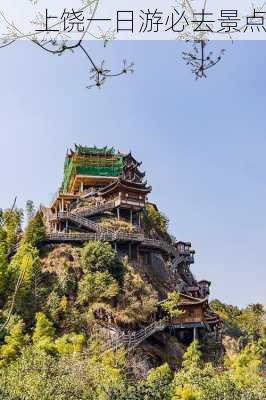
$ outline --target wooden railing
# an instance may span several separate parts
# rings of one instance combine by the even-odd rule
[[[179,264],[184,263],[190,264],[194,263],[194,257],[189,253],[187,254],[181,254],[183,255],[178,254],[172,262],[172,266],[173,270],[175,270]]]
[[[56,217],[63,220],[69,220],[94,232],[98,235],[97,236],[93,235],[98,239],[91,239],[93,234],[87,233],[74,234],[70,233],[58,233],[60,236],[54,236],[58,234],[56,233],[54,234],[46,235],[46,238],[50,237],[50,240],[54,240],[58,241],[60,237],[64,240],[69,240],[67,241],[76,240],[80,241],[93,240],[120,241],[132,241],[141,243],[143,247],[159,249],[160,250],[175,257],[173,264],[173,268],[178,262],[180,263],[186,256],[180,256],[175,246],[172,245],[164,241],[160,240],[145,238],[142,233],[130,233],[116,232],[112,230],[108,229],[104,227],[100,224],[96,222],[90,220],[84,217],[85,213],[63,212],[59,212]],[[112,206],[111,203],[100,206],[102,211],[106,207],[106,209]],[[86,211],[87,214],[90,211]]]
[[[124,347],[126,351],[132,350],[142,343],[144,341],[155,333],[161,331],[165,329],[167,325],[167,317],[162,319],[154,322],[148,326],[136,332],[133,332],[129,334],[121,334],[116,337],[110,339],[103,347],[103,351],[107,351],[111,349],[114,351],[122,347]]]
[[[112,209],[115,207],[115,203],[114,201],[110,201],[103,204],[100,204],[91,208],[87,208],[79,210],[73,210],[73,214],[74,213],[84,217],[90,217],[104,212]]]
[[[143,234],[124,233],[109,231],[100,231],[93,233],[67,233],[61,232],[46,234],[43,241],[79,241],[81,242],[89,240],[96,240],[113,242],[114,241],[126,241],[139,242],[144,247],[151,247],[162,250],[170,254],[176,255],[176,251],[174,247],[167,244],[162,241],[154,240],[150,239],[146,239]]]
[[[142,242],[144,237],[142,236],[144,235],[132,234],[116,233],[112,232],[84,233],[75,233],[55,232],[57,233],[52,233],[44,235],[44,241],[81,241],[79,242],[90,240],[113,241],[129,241]]]
[[[55,200],[59,197],[60,193],[60,189],[59,188],[56,192],[56,193],[53,194],[52,198],[52,202],[51,203],[53,204]]]
[[[109,242],[121,241],[128,241],[140,243],[143,247],[154,248],[159,249],[169,254],[176,256],[172,264],[175,269],[177,264],[183,262],[183,256],[179,257],[177,251],[174,246],[169,245],[169,244],[159,240],[146,239],[143,234],[131,233],[115,232],[99,228],[98,224],[92,221],[87,221],[86,219],[86,224],[81,224],[97,232],[75,233],[70,233],[58,232],[54,233],[46,234],[43,240],[46,241],[66,241],[70,242],[73,241],[84,242],[88,240],[97,240]]]
[[[142,244],[143,246],[157,248],[162,250],[169,254],[171,254],[175,256],[177,255],[177,251],[175,247],[168,243],[163,241],[152,239],[145,238]]]
[[[57,214],[55,214],[50,210],[52,209],[41,206],[40,208],[42,213],[43,213],[44,218],[48,221],[50,222],[51,221],[57,218]]]
[[[100,241],[104,241],[111,242],[115,240],[115,237],[113,233],[71,233],[58,232],[54,233],[46,234],[43,239],[44,242],[51,242],[56,241],[54,242],[67,241],[74,241],[83,242],[91,240]]]
[[[142,234],[129,233],[117,232],[118,233],[114,233],[115,240],[122,241],[129,241],[138,242],[142,243],[144,240],[144,235]]]
[[[77,214],[76,214],[69,212],[59,212],[58,214],[58,218],[60,219],[64,219],[72,221],[77,224],[85,227],[94,231],[98,233],[111,233],[113,232],[105,228],[99,224],[93,221],[87,219]]]

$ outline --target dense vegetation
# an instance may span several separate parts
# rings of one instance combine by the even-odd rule
[[[142,214],[142,224],[145,228],[146,233],[151,236],[155,234],[162,236],[166,235],[169,222],[168,218],[159,211],[157,209],[154,204],[147,203]]]
[[[244,309],[226,305],[216,300],[211,305],[224,321],[224,331],[226,342],[234,341],[234,351],[228,351],[218,365],[204,362],[203,349],[196,340],[189,346],[184,354],[181,368],[170,368],[167,363],[158,364],[138,378],[134,372],[133,364],[134,354],[128,354],[122,349],[115,352],[102,350],[105,339],[105,327],[97,325],[97,316],[101,315],[102,321],[112,327],[121,326],[129,328],[142,326],[150,320],[158,305],[171,315],[178,315],[178,295],[172,292],[164,302],[159,302],[156,291],[139,272],[132,268],[126,259],[121,261],[108,243],[91,242],[78,249],[69,245],[39,246],[44,230],[41,214],[33,212],[33,206],[29,203],[27,207],[28,222],[22,237],[21,232],[23,213],[17,210],[7,210],[0,213],[0,400],[117,400],[266,400],[266,391],[264,370],[265,348],[265,312],[261,304],[251,305]],[[155,221],[158,216],[156,210],[149,211],[145,218],[149,219],[149,229],[155,229]],[[16,253],[10,258],[10,251],[20,237],[20,241]],[[166,219],[157,229],[162,232],[167,223]]]
[[[240,344],[242,343],[245,344],[250,341],[255,341],[262,337],[266,334],[265,327],[265,312],[264,307],[260,304],[252,304],[243,309],[232,305],[227,305],[222,303],[218,300],[212,300],[211,305],[212,309],[217,313],[224,322],[224,334],[237,338]]]

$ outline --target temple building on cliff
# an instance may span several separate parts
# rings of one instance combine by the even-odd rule
[[[157,211],[156,205],[148,202],[148,197],[152,190],[145,179],[145,173],[140,171],[141,163],[136,160],[131,153],[125,154],[116,151],[112,148],[100,148],[75,145],[75,148],[66,154],[64,169],[64,175],[62,184],[49,207],[41,207],[46,227],[45,243],[67,243],[80,244],[93,240],[109,242],[121,257],[127,257],[131,264],[137,268],[141,266],[148,280],[157,275],[158,279],[163,282],[160,290],[161,298],[165,298],[168,292],[175,290],[180,292],[183,314],[169,323],[166,328],[177,333],[181,339],[185,336],[199,337],[201,332],[206,330],[215,331],[220,324],[218,316],[209,310],[208,301],[210,282],[206,280],[197,281],[191,272],[190,267],[194,262],[194,252],[190,242],[176,241],[166,232],[161,234],[153,230],[147,231],[143,215],[147,206],[152,207]]]

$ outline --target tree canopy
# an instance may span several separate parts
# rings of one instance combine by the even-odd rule
[[[204,349],[201,343],[194,341],[184,350],[182,363],[168,362],[169,352],[161,362],[157,357],[153,359],[153,365],[149,365],[142,353],[145,349],[145,344],[140,351],[129,353],[122,347],[115,351],[105,347],[107,326],[115,336],[122,326],[125,331],[146,326],[156,312],[164,311],[171,319],[180,316],[180,295],[176,292],[171,292],[162,300],[143,272],[132,267],[127,259],[120,259],[110,244],[95,241],[87,243],[81,248],[65,245],[43,248],[39,244],[45,229],[39,212],[29,218],[23,234],[21,230],[22,213],[15,210],[0,212],[0,292],[0,400],[61,400],[67,398],[74,400],[231,400],[266,400],[265,363],[266,348],[265,329],[265,311],[261,304],[252,304],[242,309],[216,300],[210,304],[223,321],[225,336],[231,335],[239,344],[237,350],[220,357],[218,364],[205,362]],[[161,339],[170,340],[169,332],[163,332],[161,337],[153,336],[146,349],[151,353],[151,345],[156,346],[157,355],[161,352]],[[15,243],[19,243],[16,252],[10,257],[7,250]],[[142,370],[141,378],[136,375],[136,370]],[[101,326],[97,317],[101,315]],[[160,218],[155,209],[156,218]]]

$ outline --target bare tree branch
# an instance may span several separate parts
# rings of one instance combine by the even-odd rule
[[[87,88],[91,88],[95,86],[101,88],[105,82],[107,78],[120,76],[128,73],[129,72],[133,72],[134,63],[127,65],[126,61],[123,61],[123,66],[121,70],[113,73],[111,70],[104,68],[104,61],[102,61],[98,67],[97,64],[87,50],[84,45],[85,38],[89,31],[92,22],[95,17],[99,4],[99,0],[92,0],[91,2],[78,10],[78,13],[94,6],[91,16],[87,25],[79,40],[75,43],[71,44],[66,40],[62,39],[63,35],[59,34],[55,38],[49,37],[48,31],[46,34],[46,38],[41,37],[41,32],[30,33],[26,35],[17,28],[14,24],[9,22],[2,12],[0,10],[0,15],[6,23],[10,32],[9,37],[6,35],[0,48],[7,47],[20,39],[28,39],[37,46],[48,53],[60,56],[61,55],[68,51],[74,52],[74,50],[79,48],[85,55],[91,65],[89,79],[94,81],[94,84],[86,86]],[[61,25],[63,22],[61,21],[50,27],[53,29]],[[109,39],[108,39],[107,35],[103,35],[104,43],[104,47]],[[91,35],[95,38],[97,36]]]

